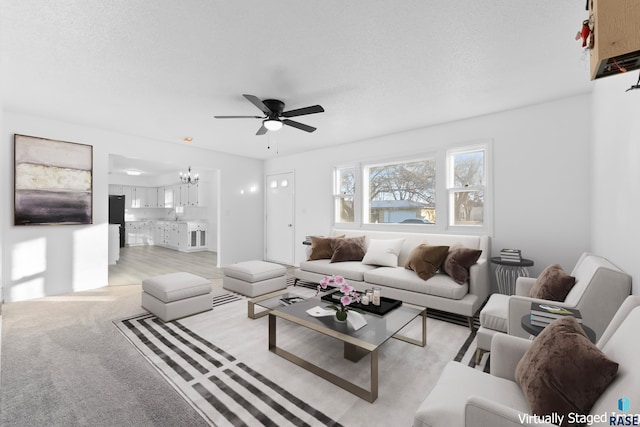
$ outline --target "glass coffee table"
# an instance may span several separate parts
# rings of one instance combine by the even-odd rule
[[[284,306],[280,299],[286,299],[297,298],[304,299],[304,296],[294,292],[290,292],[284,289],[257,297],[249,300],[248,303],[248,317],[254,319],[262,317],[268,314],[271,310]],[[258,312],[256,310],[256,306],[262,310]]]
[[[337,323],[332,316],[322,317],[314,317],[308,314],[307,310],[316,306],[324,307],[328,304],[317,297],[308,298],[290,305],[282,305],[279,300],[285,293],[253,302],[266,309],[256,316],[269,315],[269,350],[291,362],[370,402],[376,401],[378,394],[378,349],[392,337],[422,347],[426,346],[426,308],[405,303],[383,316],[365,313],[363,315],[368,324],[356,331],[347,323]],[[370,353],[370,389],[361,387],[282,348],[277,346],[277,317],[295,324],[318,332],[343,342],[344,358],[356,362],[366,355]],[[399,335],[400,331],[411,322],[421,316],[422,336],[419,340]],[[249,309],[250,315],[255,307]]]

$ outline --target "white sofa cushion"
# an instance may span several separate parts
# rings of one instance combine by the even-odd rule
[[[286,272],[286,268],[279,264],[257,260],[253,260],[249,261],[245,261],[233,264],[223,267],[224,276],[232,277],[246,282],[253,283],[284,276]]]
[[[461,285],[456,283],[452,278],[447,275],[442,273],[438,273],[426,281],[422,279],[413,271],[404,268],[392,267],[380,267],[373,270],[363,272],[365,282],[376,284],[387,287],[400,289],[452,299],[458,300],[463,298],[468,292],[468,284]]]
[[[364,281],[364,272],[379,268],[376,266],[364,264],[359,261],[351,261],[332,263],[327,259],[320,259],[322,260],[306,261],[300,262],[300,269],[309,272],[325,275],[336,275],[343,276],[345,279],[360,282]]]
[[[499,294],[492,294],[490,297],[485,306],[480,313],[480,324],[484,327],[495,331],[506,332],[508,323],[507,319],[508,315],[509,295]]]
[[[492,400],[497,401],[509,407],[514,408],[526,413],[529,411],[528,405],[520,388],[515,382],[493,376],[478,370],[471,369],[465,365],[457,362],[448,362],[438,381],[429,395],[421,405],[415,415],[413,427],[437,427],[465,426],[465,407],[469,396],[490,396]]]
[[[362,258],[362,263],[376,266],[397,267],[398,265],[398,257],[404,241],[404,239],[370,239],[365,256]]]

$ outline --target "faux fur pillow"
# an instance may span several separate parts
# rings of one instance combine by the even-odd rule
[[[405,268],[415,271],[419,277],[425,281],[434,276],[442,264],[446,257],[450,246],[434,246],[426,244],[421,244],[412,250],[405,264]]]
[[[557,264],[554,264],[547,267],[536,280],[530,291],[530,297],[534,298],[543,299],[554,301],[564,301],[569,292],[575,283],[575,277],[569,275],[564,272],[561,266]]]
[[[330,242],[331,239],[344,238],[346,235],[341,235],[339,236],[335,236],[331,238],[328,238],[316,236],[311,236],[311,252],[309,256],[308,260],[329,259],[333,256],[333,250],[331,249]]]
[[[331,239],[330,244],[333,254],[330,263],[349,261],[361,261],[366,253],[365,244],[365,236],[360,236],[360,237],[336,239]]]
[[[576,319],[571,316],[566,316],[551,323],[536,337],[516,368],[515,379],[522,389],[533,413],[541,416],[556,413],[564,416],[565,425],[569,413],[589,414],[593,405],[615,377],[618,369],[618,363],[611,361],[586,336]]]
[[[450,249],[442,265],[441,269],[454,280],[457,284],[463,284],[467,282],[469,278],[469,268],[476,263],[482,253],[483,250],[460,247],[458,248]]]

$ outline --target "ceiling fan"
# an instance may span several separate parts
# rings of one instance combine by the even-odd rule
[[[276,99],[270,99],[260,100],[257,96],[244,94],[242,95],[265,114],[262,116],[213,116],[218,119],[237,118],[249,118],[262,119],[262,124],[255,135],[263,135],[270,131],[277,131],[284,125],[288,125],[307,132],[314,132],[316,128],[287,118],[324,112],[323,106],[316,105],[288,111],[284,111],[285,103]],[[281,119],[283,117],[286,119]]]

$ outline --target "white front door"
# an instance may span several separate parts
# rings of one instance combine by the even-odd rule
[[[294,261],[294,176],[293,172],[279,174],[267,175],[265,180],[266,188],[266,260],[289,265],[293,265]]]

